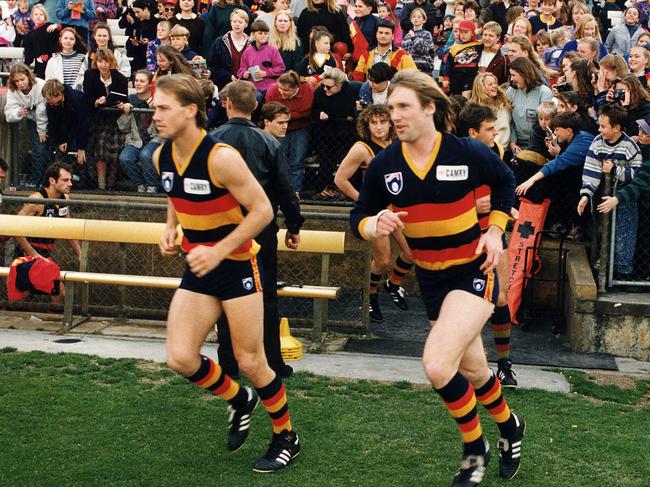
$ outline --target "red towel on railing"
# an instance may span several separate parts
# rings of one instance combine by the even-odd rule
[[[24,299],[31,294],[46,295],[55,295],[59,294],[60,281],[59,282],[60,268],[52,259],[48,258],[30,256],[15,258],[10,268],[7,284],[8,298],[12,301]]]

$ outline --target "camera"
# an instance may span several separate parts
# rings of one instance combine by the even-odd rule
[[[625,89],[614,89],[613,92],[612,97],[613,101],[622,101],[625,97]]]
[[[572,90],[572,89],[571,85],[567,82],[563,83],[557,83],[555,86],[556,90],[559,92],[567,92]]]

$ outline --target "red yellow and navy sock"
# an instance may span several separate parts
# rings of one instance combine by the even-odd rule
[[[436,391],[441,397],[450,413],[457,423],[460,430],[464,445],[464,455],[481,455],[485,454],[485,444],[482,434],[482,429],[480,424],[476,406],[476,398],[473,387],[466,378],[457,372],[455,376],[444,386]]]
[[[370,294],[377,294],[377,291],[380,281],[382,277],[380,274],[371,273],[370,276]]]
[[[237,409],[243,408],[248,400],[248,396],[244,388],[240,387],[239,383],[233,380],[227,375],[223,371],[220,365],[208,357],[201,355],[201,364],[197,372],[186,379],[194,383],[198,386],[209,391],[214,395],[218,396],[226,400],[232,406]]]
[[[276,375],[274,379],[266,386],[260,388],[256,388],[258,394],[261,399],[263,404],[270,416],[272,421],[273,429],[274,434],[279,434],[283,431],[291,431],[292,429],[289,413],[285,387],[280,377]]]
[[[491,370],[491,375],[487,382],[481,387],[476,389],[476,396],[479,402],[485,407],[497,424],[502,437],[506,438],[510,438],[516,433],[516,422],[511,412],[505,399],[502,394],[501,385],[499,380]]]
[[[403,260],[402,256],[400,254],[396,260],[396,261],[389,278],[390,283],[394,286],[400,286],[413,265],[413,263],[409,263]]]
[[[491,319],[491,327],[496,347],[497,359],[506,359],[510,357],[510,341],[512,326],[509,307],[506,303],[506,305],[496,307]]]

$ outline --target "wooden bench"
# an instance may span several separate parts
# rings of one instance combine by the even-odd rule
[[[0,215],[0,227],[2,235],[64,239],[75,239],[81,241],[80,271],[62,270],[60,278],[65,288],[63,330],[67,331],[89,318],[88,284],[98,284],[173,289],[179,286],[180,278],[121,274],[94,273],[88,270],[88,255],[90,242],[107,242],[125,244],[157,244],[164,227],[163,223],[129,222],[67,218],[57,219],[11,215]],[[340,293],[340,287],[329,287],[329,254],[342,254],[344,250],[345,232],[301,230],[301,242],[298,250],[287,249],[284,244],[285,230],[278,232],[278,251],[320,253],[321,262],[320,285],[302,285],[286,286],[278,289],[278,296],[285,297],[310,298],[314,300],[313,311],[313,337],[320,341],[323,328],[328,316],[328,301],[337,298]],[[73,323],[73,309],[75,285],[83,282],[81,311],[87,316],[81,321]],[[8,276],[9,267],[0,267],[0,276]],[[179,232],[178,244],[182,237]]]

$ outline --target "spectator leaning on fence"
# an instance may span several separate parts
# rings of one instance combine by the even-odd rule
[[[623,129],[627,115],[626,111],[621,107],[613,105],[606,105],[599,112],[599,129],[600,135],[595,138],[589,149],[585,162],[582,178],[581,198],[577,208],[578,214],[582,214],[590,200],[593,202],[594,196],[603,179],[603,173],[611,173],[613,188],[619,189],[632,181],[642,164],[642,154],[636,142],[624,133]],[[631,202],[618,205],[615,233],[614,269],[618,278],[629,277],[633,271],[633,262],[636,239],[638,213],[636,204]]]
[[[387,104],[388,90],[390,86],[390,82],[396,71],[385,63],[376,63],[368,70],[367,77],[367,81],[360,87],[359,96],[356,105],[357,112],[361,112],[365,107],[376,104]]]
[[[47,105],[46,111],[48,120],[47,129],[48,138],[52,147],[57,148],[60,153],[65,156],[68,152],[76,152],[76,161],[79,166],[86,163],[86,153],[89,137],[89,120],[87,107],[83,93],[63,84],[58,80],[52,79],[45,82],[42,93]]]
[[[41,79],[37,78],[27,65],[21,63],[11,67],[9,78],[9,88],[6,105],[4,109],[6,120],[10,123],[16,123],[26,119],[30,135],[32,155],[31,162],[30,184],[34,186],[38,185],[50,158],[49,146],[47,134],[47,127],[48,123],[45,103],[42,93],[43,86],[45,82]]]
[[[298,74],[294,71],[289,71],[280,76],[277,83],[269,88],[265,98],[265,102],[278,102],[288,107],[290,111],[290,118],[286,136],[280,141],[285,152],[291,175],[294,191],[299,194],[303,191],[303,185],[305,157],[309,147],[309,136],[312,123],[310,116],[314,98],[314,90],[309,82],[301,82]]]
[[[45,80],[53,79],[57,79],[63,83],[77,89],[81,87],[85,69],[83,65],[87,50],[84,42],[73,28],[69,27],[64,27],[59,34],[58,49],[47,62],[45,73]]]
[[[152,120],[152,113],[142,112],[133,112],[132,109],[150,109],[152,101],[151,84],[153,76],[147,70],[139,70],[135,75],[134,83],[136,94],[129,94],[128,101],[120,106],[125,115],[120,116],[117,122],[122,132],[126,134],[124,146],[119,155],[120,167],[132,183],[136,186],[139,193],[156,193],[158,189],[158,177],[152,163],[152,155],[160,144],[160,140],[152,134],[150,129],[154,128]]]
[[[115,107],[128,100],[128,79],[121,74],[116,68],[116,61],[111,50],[100,47],[95,54],[92,64],[92,68],[85,73],[83,86],[87,104],[92,112],[93,140],[93,156],[91,160],[96,164],[97,182],[99,190],[105,190],[115,182],[119,152],[123,144],[123,138],[117,126],[117,122],[120,112],[101,109],[104,108]],[[107,165],[110,170],[107,178]]]

